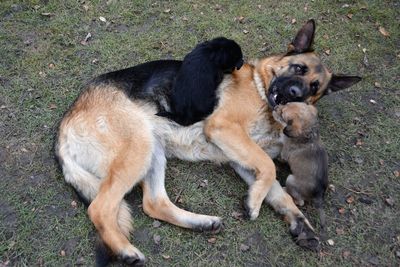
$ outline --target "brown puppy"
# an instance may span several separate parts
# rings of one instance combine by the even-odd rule
[[[286,190],[293,198],[296,204],[303,206],[305,201],[311,201],[319,212],[322,233],[324,234],[326,220],[323,208],[324,195],[328,184],[328,158],[327,153],[320,140],[317,114],[317,110],[313,105],[297,102],[292,102],[285,105],[280,105],[275,108],[273,112],[274,118],[284,126],[283,132],[285,136],[283,148],[281,154],[282,159],[289,163],[292,173],[286,180]]]

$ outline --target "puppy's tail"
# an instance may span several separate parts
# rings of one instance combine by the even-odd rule
[[[326,215],[324,210],[324,206],[323,197],[319,197],[314,199],[314,207],[317,209],[320,221],[320,226],[321,230],[320,235],[322,241],[324,241],[327,239],[326,224]]]

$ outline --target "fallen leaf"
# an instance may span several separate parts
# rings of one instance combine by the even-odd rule
[[[324,52],[325,54],[329,56],[331,52],[331,50],[330,49],[326,49]]]
[[[60,254],[62,257],[66,256],[66,253],[63,249],[62,251],[61,249]]]
[[[343,258],[346,259],[350,256],[351,252],[350,254],[350,251],[346,250],[345,249],[342,253]]]
[[[0,109],[4,109],[8,106],[3,105],[0,107]]]
[[[170,13],[171,11],[171,9],[169,8],[167,9],[166,10],[165,8],[164,13]]]
[[[380,159],[379,160],[380,165],[384,166],[382,165],[384,165],[384,160]]]
[[[296,19],[293,18],[291,21],[291,24],[295,24],[297,22]]]
[[[343,3],[342,8],[348,8],[349,6],[349,4],[344,4]]]
[[[362,146],[364,143],[361,141],[363,140],[357,139],[356,144],[354,145],[358,146]]]
[[[185,15],[182,19],[184,21],[188,21],[188,19]]]
[[[368,101],[373,104],[376,104],[377,102],[375,100],[371,99]]]
[[[333,240],[332,239],[328,239],[327,242],[330,246],[333,246],[335,244]]]
[[[206,179],[202,180],[200,183],[200,187],[207,187],[208,185],[208,180]]]
[[[349,197],[347,197],[346,201],[348,204],[352,204],[354,202],[354,198],[351,194]]]
[[[82,6],[85,11],[87,12],[89,10],[89,6],[86,4],[85,4]]]
[[[88,33],[87,33],[86,37],[81,42],[82,45],[87,45],[87,44],[89,40],[89,38],[90,40],[92,36],[90,32]]]
[[[387,205],[392,207],[394,205],[395,201],[390,197],[389,197],[385,199],[385,202]]]
[[[243,30],[244,35],[245,34],[248,34],[250,32],[247,30]]]
[[[380,26],[379,28],[379,32],[384,36],[386,37],[390,36],[389,32],[387,32],[387,31],[384,27]]]
[[[49,110],[50,108],[52,110],[57,108],[58,107],[54,104],[52,102],[49,106]]]
[[[39,74],[39,76],[44,77],[42,78],[46,77],[46,73],[42,71],[40,71]]]
[[[245,252],[249,250],[251,248],[247,245],[243,244],[240,245],[240,250],[243,252]]]
[[[76,208],[77,206],[77,202],[74,200],[70,203],[73,208]]]
[[[155,228],[159,228],[161,226],[161,222],[157,220],[154,220],[153,224],[151,225]]]
[[[400,172],[397,170],[396,170],[392,173],[396,176],[394,177],[399,177],[400,176]]]
[[[153,238],[154,243],[158,245],[159,245],[161,240],[161,236],[159,235],[154,235]]]
[[[345,213],[345,209],[342,207],[341,206],[338,210],[338,211],[340,214],[344,214]]]
[[[242,16],[238,16],[240,17],[237,17],[237,21],[239,21],[239,23],[244,23],[245,22],[244,19],[246,19]]]
[[[48,66],[50,67],[48,68],[54,69],[55,67],[56,66],[52,63],[51,62]]]
[[[107,22],[106,18],[102,16],[101,17],[100,15],[99,20],[105,23],[106,22]]]
[[[364,48],[362,49],[363,53],[366,53],[367,50],[368,49]]]
[[[42,17],[43,16],[49,17],[54,15],[54,14],[47,12],[41,13]]]
[[[339,235],[343,235],[344,233],[344,229],[342,228],[336,228],[336,234]]]
[[[352,13],[348,13],[347,16],[347,18],[352,19],[353,15]]]
[[[95,59],[92,60],[93,65],[94,64],[96,64],[100,61],[99,60],[95,58]]]
[[[208,239],[207,242],[211,244],[217,243],[216,242],[217,239],[214,237],[212,237]]]
[[[162,254],[162,257],[167,260],[171,258],[169,255],[166,255]]]
[[[381,84],[379,82],[375,82],[374,85],[376,88],[381,88]]]
[[[242,219],[243,217],[243,213],[239,212],[233,211],[231,214],[232,217],[238,220]]]

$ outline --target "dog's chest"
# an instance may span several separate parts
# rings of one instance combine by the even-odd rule
[[[280,155],[282,149],[283,143],[283,136],[281,132],[280,128],[274,127],[275,125],[271,123],[271,122],[267,116],[260,116],[252,125],[250,128],[249,134],[252,140],[258,144],[271,158],[275,158]]]

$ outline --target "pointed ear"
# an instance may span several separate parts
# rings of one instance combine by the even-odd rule
[[[354,76],[338,75],[333,74],[329,83],[325,94],[329,94],[331,92],[335,92],[350,87],[355,84],[359,82],[362,78],[358,76]]]
[[[311,19],[299,30],[296,36],[293,41],[289,44],[287,54],[293,53],[301,53],[309,51],[312,51],[312,45],[314,40],[315,26],[315,20]]]

